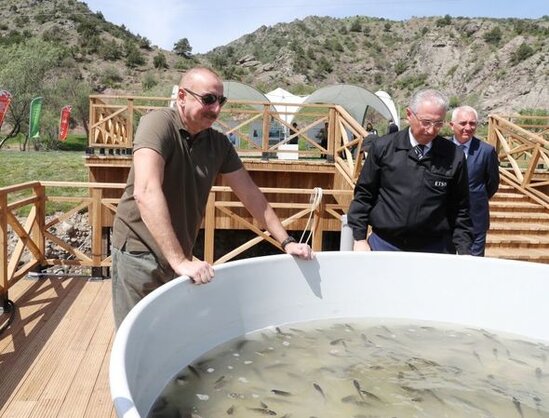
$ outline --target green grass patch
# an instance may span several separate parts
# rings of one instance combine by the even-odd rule
[[[34,181],[51,181],[84,182],[88,180],[88,171],[84,163],[84,153],[77,152],[57,151],[38,152],[0,151],[0,187],[4,187]],[[51,196],[87,196],[88,192],[87,188],[61,187],[47,188],[46,195]],[[48,215],[57,211],[65,211],[76,205],[70,203],[48,202],[47,209]],[[33,195],[31,190],[10,194],[7,199],[11,202]],[[20,212],[21,216],[28,213],[29,207],[24,207]]]
[[[88,140],[87,136],[83,135],[68,135],[68,136],[65,142],[59,142],[58,149],[61,151],[84,151],[88,145]]]

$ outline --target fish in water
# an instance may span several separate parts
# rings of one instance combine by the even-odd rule
[[[188,368],[195,377],[200,377],[200,374],[196,368],[191,365],[188,365]]]
[[[321,394],[323,398],[326,398],[326,396],[322,388],[317,383],[313,383],[313,387]]]
[[[515,407],[519,413],[521,417],[525,417],[524,416],[521,405],[520,401],[515,397],[512,397],[512,400]]]
[[[265,415],[274,416],[278,414],[274,411],[267,408],[246,408],[249,410],[258,413],[262,415]]]
[[[287,397],[291,396],[293,395],[289,392],[281,390],[275,389],[273,389],[270,391],[276,395]]]

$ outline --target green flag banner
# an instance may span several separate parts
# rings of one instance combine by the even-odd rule
[[[31,102],[30,108],[29,129],[29,138],[39,138],[40,123],[40,119],[43,97],[35,97]]]

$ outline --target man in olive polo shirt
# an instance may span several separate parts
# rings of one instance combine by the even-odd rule
[[[217,175],[222,174],[226,184],[230,186],[247,209],[282,245],[286,252],[304,259],[312,258],[311,248],[306,244],[299,244],[288,235],[275,213],[244,168],[233,146],[226,136],[211,128],[226,100],[223,94],[223,82],[211,69],[197,67],[184,74],[181,80],[175,109],[162,109],[151,112],[141,119],[134,141],[133,162],[126,187],[118,207],[113,229],[112,273],[114,314],[117,328],[135,304],[148,293],[175,277],[187,275],[197,284],[207,283],[214,277],[214,271],[211,265],[201,260],[193,260],[192,249],[203,218],[208,195]]]

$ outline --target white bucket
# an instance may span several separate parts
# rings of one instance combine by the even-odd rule
[[[549,302],[549,265],[465,256],[394,252],[320,252],[314,261],[301,261],[287,255],[254,258],[225,264],[217,267],[214,281],[207,285],[195,286],[186,278],[176,279],[147,296],[130,312],[117,333],[111,356],[110,369],[111,394],[119,417],[145,417],[161,391],[179,371],[206,352],[218,345],[245,333],[275,325],[319,319],[363,317],[425,320],[459,324],[512,333],[549,342]]]

